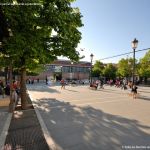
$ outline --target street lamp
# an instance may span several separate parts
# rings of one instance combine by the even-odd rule
[[[133,53],[133,70],[132,77],[133,85],[135,82],[135,78],[134,80],[135,76],[135,49],[136,49],[138,44],[138,40],[136,38],[132,41],[131,45],[132,43]]]
[[[91,60],[91,64],[90,77],[90,84],[92,84],[92,63],[94,54],[93,56],[92,52],[90,56]]]
[[[70,80],[74,79],[73,78],[73,65],[72,67],[73,63],[71,60],[70,65]]]
[[[60,69],[61,73],[60,78],[61,76],[60,80],[63,79],[63,66],[60,66],[61,71]]]

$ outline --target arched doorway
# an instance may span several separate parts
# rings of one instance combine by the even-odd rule
[[[54,79],[57,81],[61,80],[62,78],[62,74],[60,73],[55,73],[54,75]]]

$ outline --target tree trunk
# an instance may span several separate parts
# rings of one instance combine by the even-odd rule
[[[26,68],[22,68],[21,71],[21,81],[20,85],[21,97],[21,105],[22,109],[27,109],[27,96],[26,83]]]
[[[144,78],[144,83],[147,84],[147,77]]]
[[[13,92],[13,88],[12,83],[13,85],[12,78],[12,64],[10,64],[9,68],[10,66],[9,71],[9,76],[10,90],[10,99],[9,108],[9,112],[13,112],[14,110],[14,105]]]
[[[5,67],[4,71],[5,75],[4,73],[5,77],[5,84],[9,83],[8,82],[8,67]]]

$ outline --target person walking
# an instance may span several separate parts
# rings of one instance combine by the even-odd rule
[[[103,89],[104,89],[104,85],[103,87],[104,83],[103,79],[101,79],[99,85],[100,83],[100,87],[98,88]]]
[[[137,90],[139,88],[135,85],[133,85],[131,92],[132,92],[133,98],[134,99],[138,98],[137,97]]]
[[[65,89],[65,80],[63,78],[60,82],[61,86],[61,89]]]
[[[46,81],[46,86],[48,84],[48,80],[47,75],[45,79]]]

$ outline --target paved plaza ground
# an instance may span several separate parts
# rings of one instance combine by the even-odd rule
[[[47,138],[47,142],[54,148],[61,150],[117,150],[131,148],[146,149],[150,148],[150,87],[138,87],[139,94],[138,98],[133,100],[133,98],[128,95],[129,91],[125,91],[115,87],[105,86],[104,89],[92,90],[87,86],[66,86],[66,90],[62,90],[59,86],[51,86],[49,87],[43,84],[37,84],[28,86],[29,92],[33,102]]]

